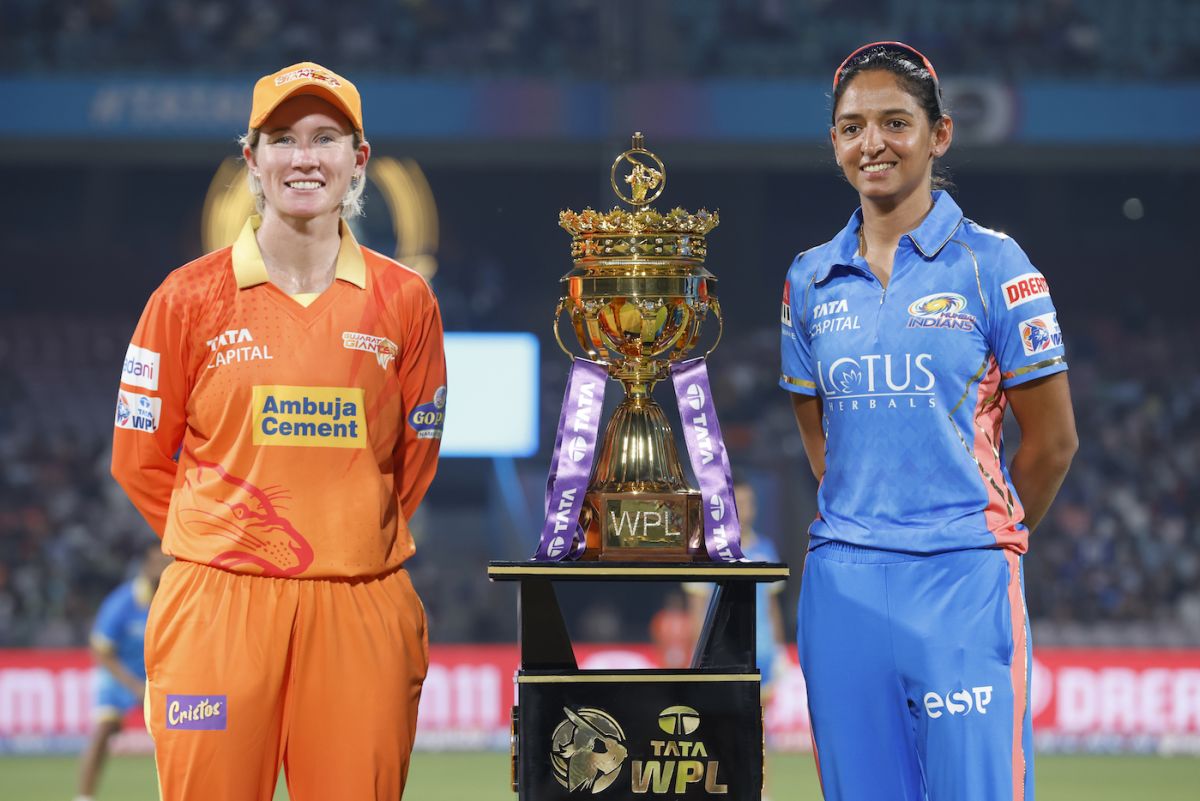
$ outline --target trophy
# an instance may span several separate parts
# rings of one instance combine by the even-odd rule
[[[559,225],[571,234],[574,268],[561,279],[562,294],[554,319],[555,338],[573,362],[547,497],[547,523],[537,559],[577,558],[616,561],[680,562],[736,559],[741,557],[727,463],[702,358],[686,359],[697,344],[705,320],[710,312],[718,319],[717,343],[724,325],[711,274],[705,269],[706,235],[719,224],[718,214],[702,209],[694,214],[677,207],[664,215],[649,207],[665,188],[666,171],[662,161],[645,147],[641,133],[636,133],[631,148],[615,158],[610,174],[613,191],[633,209],[561,211]],[[655,384],[670,375],[674,382],[689,453],[703,492],[688,486],[667,416],[651,395]],[[585,493],[577,493],[592,458],[600,406],[606,376],[621,382],[625,395],[608,426]],[[558,323],[566,310],[585,357],[576,357],[563,342]],[[590,379],[577,381],[576,370],[586,364],[592,371]],[[574,537],[573,545],[554,537],[568,530]],[[574,469],[575,479],[563,478]]]

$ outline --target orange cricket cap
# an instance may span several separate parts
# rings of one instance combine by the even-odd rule
[[[345,114],[356,131],[363,132],[361,101],[359,92],[351,82],[318,64],[311,62],[301,62],[260,78],[255,85],[249,122],[249,129],[260,128],[269,115],[286,100],[297,95],[313,95],[328,101]]]

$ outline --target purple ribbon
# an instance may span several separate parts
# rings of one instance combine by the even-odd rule
[[[546,517],[534,561],[557,561],[580,558],[586,547],[586,535],[578,523],[594,458],[607,378],[606,368],[599,363],[576,357],[572,363],[557,430],[546,494]]]
[[[717,418],[704,357],[671,363],[670,370],[687,447],[693,471],[700,485],[706,549],[712,561],[744,561],[740,545],[740,526],[732,491],[732,477],[730,465]]]

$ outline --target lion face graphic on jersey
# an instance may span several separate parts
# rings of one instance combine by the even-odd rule
[[[196,459],[195,468],[189,472],[180,491],[180,516],[187,531],[227,540],[233,545],[210,560],[209,565],[226,569],[257,567],[263,576],[286,577],[299,575],[311,565],[314,555],[312,547],[289,520],[279,513],[284,509],[276,503],[287,498],[287,491],[272,487],[266,491],[226,471],[221,465]],[[220,499],[212,498],[211,487],[204,494],[197,491],[198,486],[210,484],[214,478],[221,482]]]

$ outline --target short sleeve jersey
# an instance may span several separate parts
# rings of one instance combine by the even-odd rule
[[[935,191],[935,205],[919,227],[900,238],[889,283],[885,290],[858,251],[861,209],[832,241],[798,255],[790,267],[783,293],[781,386],[791,392],[820,396],[826,440],[826,471],[818,492],[818,516],[810,528],[813,547],[831,539],[879,549],[924,553],[999,545],[1023,553],[1029,544],[1021,506],[1008,473],[1001,434],[1007,388],[1067,369],[1063,340],[1047,281],[1012,239],[968,220],[950,196]]]
[[[375,576],[393,570],[414,552],[407,522],[434,477],[447,396],[441,318],[431,289],[419,274],[359,245],[343,223],[334,283],[307,306],[270,283],[257,243],[253,217],[234,244],[174,271],[150,297],[125,358],[115,418],[112,472],[175,557],[238,572],[279,577]]]
[[[102,602],[93,625],[90,638],[93,647],[113,653],[120,663],[136,677],[142,679],[146,678],[144,660],[144,637],[152,591],[148,581],[140,577],[117,586]]]

